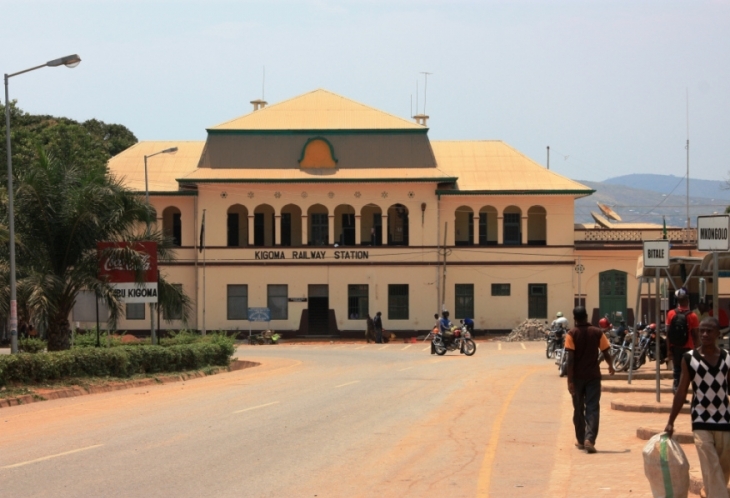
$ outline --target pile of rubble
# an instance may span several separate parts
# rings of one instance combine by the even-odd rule
[[[509,342],[531,341],[544,340],[546,334],[550,333],[550,328],[546,322],[535,319],[528,319],[513,329],[506,340]]]

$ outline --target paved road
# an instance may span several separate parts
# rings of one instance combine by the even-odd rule
[[[544,358],[544,343],[489,343],[481,343],[473,358],[451,353],[443,357],[429,355],[425,344],[340,344],[239,347],[238,357],[262,362],[262,366],[186,382],[12,407],[0,410],[0,496],[27,496],[264,497],[299,496],[322,497],[357,496],[577,496],[600,489],[617,491],[621,484],[572,482],[571,467],[582,472],[619,465],[616,454],[588,456],[572,448],[569,396],[552,363]],[[641,458],[635,451],[626,469],[640,473]],[[611,453],[630,452],[621,447]]]

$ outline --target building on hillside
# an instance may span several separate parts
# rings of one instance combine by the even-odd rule
[[[652,233],[633,229],[630,244],[589,228],[574,226],[574,199],[592,194],[591,189],[548,170],[501,141],[430,141],[426,115],[414,122],[382,112],[325,90],[317,90],[271,106],[254,100],[254,112],[208,129],[206,142],[140,142],[109,161],[109,170],[133,189],[145,192],[144,156],[177,146],[176,154],[160,154],[148,159],[150,197],[163,230],[177,244],[177,261],[161,268],[170,281],[178,283],[196,302],[191,327],[210,330],[257,330],[268,325],[247,322],[248,307],[269,307],[272,328],[290,335],[362,334],[366,315],[382,311],[385,329],[407,334],[430,329],[443,302],[454,319],[473,317],[478,330],[508,330],[527,318],[552,319],[557,311],[569,312],[576,302],[580,277],[588,308],[629,307],[624,301],[608,299],[606,293],[630,295],[639,247],[634,239]],[[127,305],[127,317],[118,324],[121,330],[149,330],[149,310],[142,305]],[[205,253],[198,251],[202,215],[205,219]],[[162,322],[162,328],[181,328],[181,322]],[[578,260],[585,272],[576,273]]]

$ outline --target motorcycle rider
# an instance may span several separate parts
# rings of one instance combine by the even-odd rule
[[[452,323],[449,319],[449,313],[446,309],[442,313],[442,317],[439,321],[439,332],[442,336],[442,341],[446,342],[447,338],[451,336],[451,331]]]
[[[434,318],[436,321],[432,329],[432,334],[435,334],[440,328],[439,321],[439,319],[440,321],[438,313],[434,314]],[[431,354],[436,354],[435,345],[434,347],[433,338],[432,336],[431,347]]]
[[[558,340],[558,343],[562,346],[564,333],[568,330],[569,326],[568,320],[560,310],[556,314],[556,318],[551,325],[551,329],[555,334]]]
[[[473,319],[470,318],[466,318],[462,320],[463,324],[466,325],[467,331],[471,333],[472,335],[474,332],[474,323]]]

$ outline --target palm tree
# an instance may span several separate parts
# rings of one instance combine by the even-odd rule
[[[158,243],[158,261],[170,261],[173,257],[171,240],[149,227],[149,222],[155,219],[154,210],[145,203],[142,197],[124,187],[121,181],[109,175],[104,167],[81,167],[60,161],[39,148],[37,159],[32,165],[17,172],[15,215],[17,239],[18,308],[28,314],[46,333],[49,350],[69,349],[71,331],[68,319],[80,290],[94,290],[110,309],[110,322],[114,327],[122,311],[122,303],[116,298],[110,285],[97,277],[98,267],[97,242],[150,240]],[[190,302],[180,289],[162,280],[160,287],[162,296],[160,306],[188,319]],[[129,248],[111,249],[115,256],[132,264],[141,262],[140,254]],[[0,294],[7,294],[7,265],[0,264],[0,277],[5,276],[6,286]],[[7,312],[7,297],[0,295],[0,312]],[[140,227],[147,225],[147,229],[140,233]]]

